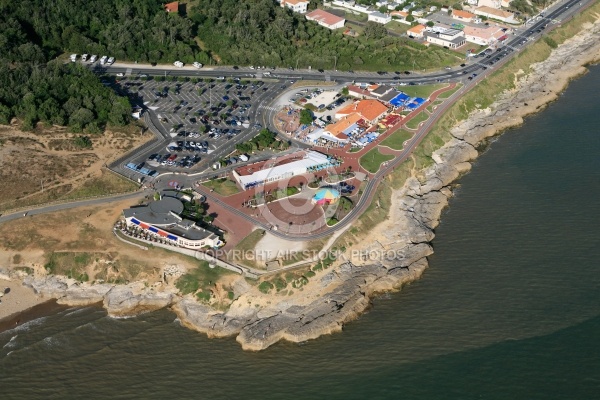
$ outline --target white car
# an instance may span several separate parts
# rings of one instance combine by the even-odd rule
[[[88,55],[89,54],[83,54],[81,58],[82,62],[83,62],[87,61]]]
[[[106,56],[102,56],[100,59],[100,64],[103,65],[105,64],[108,57]]]
[[[256,68],[253,66],[249,66],[249,69],[253,70]]]
[[[124,75],[124,73],[117,73],[116,76],[119,77],[123,77]]]
[[[203,66],[204,65],[198,62],[194,62],[193,65],[194,67],[198,68],[202,68]]]
[[[92,55],[89,61],[91,62],[89,63],[94,63],[97,59],[97,55]]]
[[[75,62],[77,58],[77,54],[71,54],[70,57],[71,62]]]
[[[107,64],[111,65],[113,64],[115,60],[114,57],[110,57],[107,62]]]
[[[175,66],[181,68],[184,66],[184,63],[180,61],[176,61],[172,64]]]

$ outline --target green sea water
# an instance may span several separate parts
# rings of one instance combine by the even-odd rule
[[[396,293],[377,297],[368,313],[345,327],[344,332],[301,344],[280,343],[260,353],[243,352],[233,339],[212,340],[180,326],[173,313],[162,311],[131,319],[113,320],[98,308],[71,308],[32,321],[0,335],[0,393],[3,399],[73,398],[218,399],[600,399],[600,233],[600,67],[595,66],[589,74],[573,82],[557,102],[492,143],[467,176],[463,177],[437,231],[430,266],[421,280]]]

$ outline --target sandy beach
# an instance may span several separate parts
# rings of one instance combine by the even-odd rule
[[[0,322],[5,319],[10,319],[10,316],[14,314],[20,313],[33,307],[49,300],[38,295],[30,288],[23,286],[21,280],[12,280],[0,279],[0,293],[4,293],[0,300]]]

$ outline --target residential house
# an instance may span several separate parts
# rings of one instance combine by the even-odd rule
[[[352,114],[359,114],[363,120],[368,123],[373,124],[383,117],[387,113],[388,109],[384,104],[377,100],[368,99],[366,100],[361,100],[345,107],[337,111],[335,115],[336,119],[344,118]]]
[[[423,38],[425,30],[426,30],[426,26],[419,24],[407,30],[407,35],[412,38],[416,38],[419,39]]]
[[[389,86],[382,85],[375,89],[376,90],[371,91],[372,96],[376,98],[380,98],[392,90],[393,88]]]
[[[462,30],[452,29],[445,30],[447,31],[437,33],[429,32],[425,32],[424,37],[425,35],[427,42],[454,49],[458,48],[462,46],[466,43],[464,32]]]
[[[501,0],[477,0],[476,3],[477,6],[482,7],[480,6],[485,6],[496,9],[500,9],[502,7]]]
[[[393,17],[391,18],[400,19],[406,19],[406,18],[409,14],[408,12],[402,11],[393,11],[389,14]]]
[[[462,10],[452,10],[452,18],[462,21],[467,22],[472,22],[476,15],[470,12]]]
[[[316,22],[320,25],[327,28],[332,30],[344,27],[345,19],[325,11],[321,9],[317,9],[305,15],[307,20]]]
[[[369,14],[368,15],[368,21],[371,21],[376,22],[381,24],[385,24],[389,23],[392,19],[392,18],[389,14],[385,14],[378,12],[374,12]]]
[[[466,26],[463,30],[465,37],[466,41],[480,45],[484,45],[487,46],[495,43],[501,37],[505,35],[501,27],[494,25],[484,27],[476,27]]]
[[[517,23],[517,21],[514,14],[507,11],[500,10],[485,6],[475,8],[474,13],[477,15],[484,16],[490,19],[493,19],[508,23]]]
[[[357,86],[353,85],[349,85],[348,88],[348,94],[353,97],[362,98],[372,98],[371,92],[367,90]]]
[[[280,3],[281,7],[287,7],[293,11],[299,13],[304,14],[307,12],[308,6],[310,2],[309,0],[280,0]]]
[[[169,3],[168,3],[164,5],[164,8],[167,13],[178,13],[179,9],[179,2],[177,1]]]

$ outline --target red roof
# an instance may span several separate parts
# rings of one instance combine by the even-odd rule
[[[315,10],[306,15],[306,19],[320,22],[326,25],[331,26],[343,21],[345,21],[345,19],[325,11],[321,9],[315,9]]]
[[[179,8],[179,3],[180,2],[176,1],[164,5],[165,11],[170,12],[168,13],[174,12],[178,12]]]

